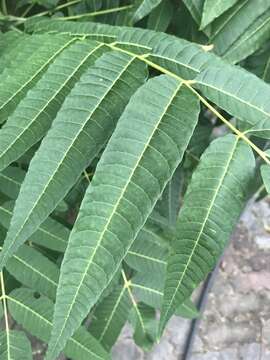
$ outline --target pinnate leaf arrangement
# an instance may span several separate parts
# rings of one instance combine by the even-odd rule
[[[216,265],[248,200],[252,197],[260,198],[270,192],[270,22],[270,2],[263,0],[212,0],[68,1],[2,1],[0,20],[0,239],[1,301],[0,314],[3,326],[0,332],[0,358],[10,360],[35,359],[29,340],[30,333],[48,346],[45,360],[56,360],[62,351],[67,358],[76,360],[111,359],[111,350],[126,322],[133,328],[134,342],[146,351],[159,341],[172,314],[192,319],[199,315],[191,295]]]

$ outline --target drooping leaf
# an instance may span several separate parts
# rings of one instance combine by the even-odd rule
[[[0,172],[0,191],[4,194],[10,198],[15,200],[18,196],[21,184],[23,182],[26,173],[21,168],[15,167],[9,167],[4,170],[4,171]]]
[[[134,57],[119,52],[111,52],[105,54],[97,60],[96,65],[86,71],[66,99],[51,128],[31,162],[29,169],[17,200],[10,226],[0,259],[1,267],[6,261],[26,239],[30,237],[64,197],[79,177],[82,172],[103,147],[111,134],[118,118],[132,94],[144,81],[146,76],[145,65]]]
[[[267,193],[270,194],[270,165],[268,164],[263,164],[260,169],[261,170],[261,174],[262,176],[263,182],[265,186]],[[265,152],[268,156],[268,157],[270,161],[270,150],[269,150]]]
[[[35,233],[30,236],[28,240],[36,244],[52,250],[60,252],[64,252],[67,246],[68,239],[70,232],[68,228],[63,225],[59,222],[49,217],[45,221],[45,222],[41,224]],[[9,202],[0,206],[0,216],[1,214],[0,221],[1,225],[8,229],[10,224],[10,222],[12,215],[12,211],[14,207],[14,202]]]
[[[32,290],[23,288],[12,291],[8,297],[8,306],[12,317],[30,333],[43,341],[48,342],[52,326],[53,303],[45,297],[41,296],[37,298]],[[109,359],[109,356],[97,341],[97,340],[88,333],[85,328],[81,327],[68,341],[64,351],[67,356],[75,360],[105,360]]]
[[[32,360],[32,352],[30,343],[26,336],[23,332],[14,330],[9,330],[5,331],[0,331],[0,356],[1,360]]]
[[[233,135],[228,135],[212,142],[203,155],[200,162],[193,175],[191,182],[184,199],[184,205],[181,209],[177,227],[177,234],[172,244],[174,253],[169,257],[159,331],[161,334],[167,322],[177,306],[181,305],[191,294],[194,289],[205,277],[211,271],[222,252],[242,210],[250,182],[253,176],[255,167],[254,156],[250,147]]]
[[[232,115],[241,121],[241,129],[248,130],[255,135],[265,138],[269,138],[270,134],[270,105],[268,100],[270,95],[270,86],[260,79],[244,70],[229,65],[225,72],[216,67],[209,68],[201,72],[196,79],[196,88],[200,90],[205,96]]]
[[[80,213],[72,232],[62,266],[54,319],[54,328],[49,348],[48,359],[53,359],[59,352],[64,345],[67,339],[74,331],[110,281],[139,231],[150,214],[154,205],[182,158],[196,124],[199,110],[198,100],[189,89],[181,83],[167,75],[163,75],[150,80],[136,92],[130,101],[119,121],[116,129],[105,150],[96,170],[95,175],[87,191],[81,207]],[[155,103],[151,100],[155,93]]]
[[[152,30],[164,32],[166,31],[172,19],[173,13],[173,6],[170,0],[162,0],[160,4],[150,13],[147,24],[147,28]]]
[[[72,44],[63,51],[49,67],[43,76],[34,87],[30,90],[4,125],[0,131],[0,171],[16,160],[42,138],[46,133],[50,127],[52,122],[63,102],[75,83],[87,67],[93,64],[96,59],[101,53],[101,45],[95,42],[85,40]]]
[[[59,270],[57,266],[51,261],[39,252],[33,248],[26,245],[22,245],[13,257],[9,259],[6,265],[6,268],[11,275],[24,285],[29,287],[43,294],[52,299],[55,299],[56,291],[58,283],[59,274]]]
[[[135,275],[132,279],[131,283],[131,287],[136,298],[140,301],[152,307],[157,309],[161,309],[162,302],[163,298],[163,290],[165,278],[165,272],[166,268],[163,269],[165,270],[160,273],[157,273],[153,276],[149,274],[145,273],[139,273]],[[182,304],[176,308],[174,314],[186,318],[194,318],[198,317],[199,313],[195,306],[189,298]]]
[[[108,296],[98,305],[93,314],[93,319],[90,326],[90,333],[103,345],[106,350],[110,349],[117,339],[128,317],[130,309],[130,300],[128,296],[126,287],[122,285],[123,286],[117,286],[113,292]]]
[[[195,21],[199,24],[201,23],[202,13],[203,13],[204,1],[206,0],[183,0],[183,2],[190,12]]]
[[[261,0],[243,0],[238,2],[227,12],[214,23],[211,32],[210,41],[213,43],[215,52],[227,60],[233,63],[239,62],[257,50],[269,37],[270,22],[269,19],[270,5],[267,1]]]
[[[1,86],[0,93],[0,124],[4,122],[16,107],[19,102],[25,95],[30,88],[35,84],[51,62],[66,48],[73,42],[76,41],[76,38],[71,38],[68,36],[52,36],[44,34],[45,35],[37,35],[37,41],[43,45],[38,50],[34,48],[32,54],[25,63],[23,63],[6,76],[4,72],[0,77]]]
[[[142,0],[142,2],[139,6],[135,12],[133,16],[133,21],[136,22],[137,22],[143,18],[151,13],[153,9],[154,9],[159,5],[162,0]]]
[[[201,24],[201,29],[205,28],[208,25],[215,19],[221,15],[227,10],[233,6],[238,0],[205,0],[204,4],[202,17]]]

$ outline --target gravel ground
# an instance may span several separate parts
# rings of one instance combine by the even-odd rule
[[[188,360],[270,360],[270,200],[269,198],[248,207],[242,216],[231,242],[220,265],[218,273],[211,291],[201,320],[191,356]],[[144,353],[133,343],[129,329],[125,328],[118,342],[113,349],[113,360],[182,360],[183,347],[190,325],[190,321],[173,316],[160,343],[154,347],[150,353]]]

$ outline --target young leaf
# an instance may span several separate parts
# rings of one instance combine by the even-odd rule
[[[53,303],[47,298],[42,296],[38,297],[35,296],[35,292],[29,289],[21,288],[22,289],[17,289],[11,292],[8,297],[8,305],[10,313],[16,322],[24,327],[28,332],[45,342],[48,342],[52,326]],[[88,333],[85,328],[81,327],[68,341],[64,351],[67,356],[75,360],[106,360],[110,358],[109,356],[95,338]]]
[[[206,0],[204,3],[202,18],[201,23],[201,29],[203,29],[208,25],[215,19],[221,15],[227,10],[233,6],[238,0]]]
[[[49,347],[48,359],[54,359],[62,348],[69,337],[78,326],[110,281],[139,231],[152,211],[154,205],[182,158],[196,124],[199,111],[198,100],[186,86],[165,74],[150,80],[136,92],[130,101],[119,121],[116,129],[105,150],[96,170],[95,175],[87,191],[81,207],[80,213],[72,232],[62,266],[54,318],[54,328]]]
[[[96,59],[101,53],[101,45],[95,42],[85,40],[72,44],[63,51],[49,67],[43,76],[34,87],[30,90],[4,125],[0,131],[0,171],[16,160],[43,137],[49,129],[53,120],[67,95],[86,68],[94,63]]]
[[[126,287],[123,285],[118,287],[98,305],[93,314],[93,319],[90,326],[90,333],[103,345],[105,349],[109,350],[113,345],[116,341],[128,317],[130,309],[130,300],[128,296]]]
[[[197,76],[195,86],[209,99],[232,115],[241,120],[241,125],[242,129],[247,130],[257,136],[268,138],[270,137],[270,105],[268,100],[270,96],[270,86],[260,79],[244,70],[229,65],[225,71],[221,70],[222,68],[212,67],[203,71]]]
[[[0,331],[0,356],[1,360],[32,360],[32,351],[30,343],[28,339],[24,333],[20,331],[10,330],[6,331]]]
[[[73,42],[77,39],[65,36],[36,35],[38,41],[43,44],[38,50],[34,49],[33,55],[29,57],[25,63],[20,64],[13,72],[6,77],[4,73],[0,78],[1,83],[0,98],[0,124],[4,122],[16,107],[20,100],[24,97],[27,92],[37,81],[48,66],[56,57],[58,55]]]
[[[38,227],[56,207],[77,180],[84,169],[99,152],[107,141],[113,130],[116,122],[133,92],[144,82],[146,76],[145,65],[134,57],[119,52],[111,52],[105,54],[97,60],[96,65],[86,71],[66,99],[51,128],[31,162],[29,169],[17,200],[10,226],[0,259],[0,268],[4,265],[6,261],[26,239],[34,233]]]
[[[159,333],[161,334],[167,322],[177,306],[181,305],[191,294],[194,289],[205,277],[214,266],[222,252],[243,208],[250,182],[254,174],[255,161],[252,151],[246,144],[233,135],[228,135],[213,141],[204,153],[198,166],[195,171],[184,199],[184,205],[180,212],[177,227],[177,235],[172,244],[174,252],[169,258],[161,316]]]

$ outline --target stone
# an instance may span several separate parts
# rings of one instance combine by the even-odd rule
[[[270,250],[270,234],[269,234],[265,236],[264,235],[258,236],[255,237],[255,241],[259,249],[266,250]]]
[[[237,351],[236,349],[224,349],[218,352],[212,352],[193,354],[190,358],[190,360],[238,360],[238,356]]]
[[[144,356],[143,355],[143,351],[137,347],[132,339],[124,339],[126,340],[121,340],[116,343],[112,350],[112,360],[143,360]]]
[[[262,345],[258,343],[249,343],[251,344],[246,344],[242,346],[239,350],[239,359],[242,360],[260,360],[261,355]]]

